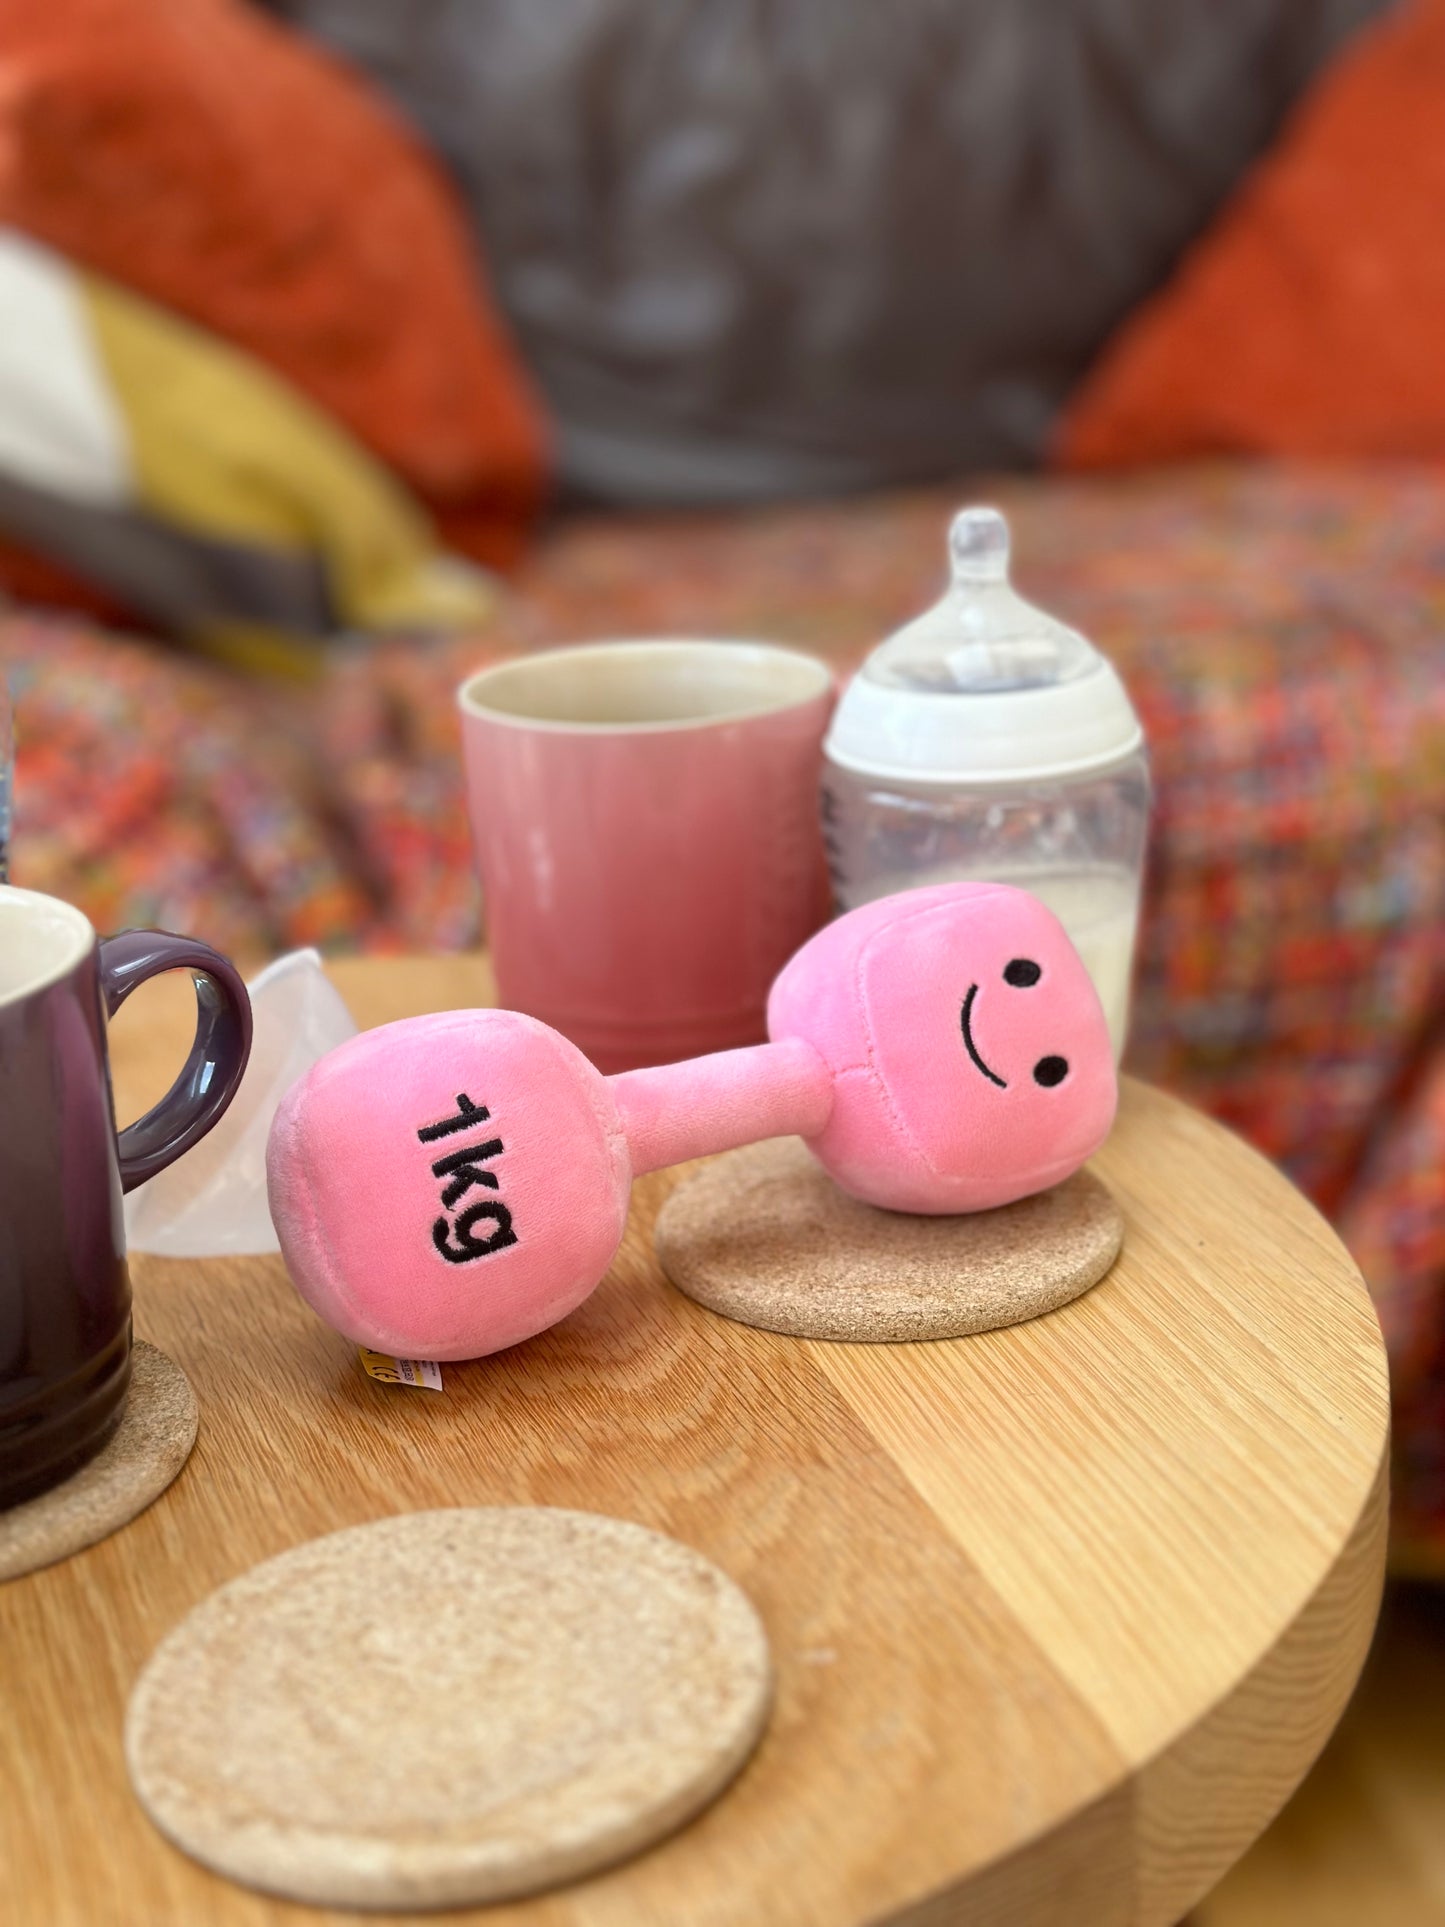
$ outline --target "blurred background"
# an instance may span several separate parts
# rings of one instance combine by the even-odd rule
[[[1021,587],[1097,640],[1120,669],[1148,729],[1157,793],[1129,1065],[1222,1117],[1283,1166],[1337,1225],[1370,1281],[1391,1353],[1396,1405],[1394,1585],[1362,1692],[1311,1781],[1199,1917],[1213,1926],[1445,1921],[1445,1184],[1445,0],[707,0],[10,0],[0,11],[0,659],[16,718],[12,880],[75,900],[103,930],[148,923],[191,931],[253,963],[286,948],[454,949],[480,934],[451,694],[463,674],[499,654],[567,640],[676,632],[797,642],[845,669],[938,591],[949,511],[982,496],[1010,514]]]

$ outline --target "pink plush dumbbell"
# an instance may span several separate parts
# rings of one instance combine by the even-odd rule
[[[800,1134],[833,1178],[855,1197],[892,1210],[939,1214],[996,1207],[1062,1181],[1102,1143],[1112,1123],[1118,1090],[1106,1021],[1089,977],[1057,919],[1032,896],[1000,885],[960,883],[902,893],[846,914],[807,942],[776,979],[768,1006],[768,1044],[606,1078],[563,1036],[530,1017],[504,1010],[459,1011],[397,1023],[359,1035],[318,1063],[284,1098],[267,1149],[270,1207],[294,1284],[320,1317],[357,1342],[400,1356],[451,1360],[490,1353],[544,1330],[578,1305],[605,1275],[623,1232],[632,1177],[686,1159],[782,1134]]]

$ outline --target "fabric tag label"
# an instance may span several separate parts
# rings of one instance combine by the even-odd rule
[[[359,1348],[359,1356],[363,1369],[369,1377],[381,1383],[419,1387],[442,1392],[443,1386],[440,1364],[433,1361],[396,1358],[364,1348]]]

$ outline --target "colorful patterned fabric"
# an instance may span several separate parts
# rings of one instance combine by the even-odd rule
[[[100,924],[167,922],[252,956],[302,941],[398,948],[468,943],[478,929],[451,695],[462,674],[495,652],[608,634],[689,633],[791,640],[846,664],[938,590],[949,508],[982,493],[1011,513],[1022,587],[1094,635],[1123,671],[1150,732],[1158,797],[1130,1064],[1225,1119],[1280,1162],[1339,1222],[1367,1270],[1392,1352],[1401,1420],[1397,1504],[1403,1557],[1445,1567],[1445,595],[1445,472],[1423,469],[1290,470],[1261,467],[1106,481],[1050,479],[736,516],[577,520],[545,541],[486,632],[441,643],[394,640],[334,654],[317,686],[283,695],[154,647],[19,616],[0,626],[0,656],[15,678],[19,757],[15,877],[80,900]]]

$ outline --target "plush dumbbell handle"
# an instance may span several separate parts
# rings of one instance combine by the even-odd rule
[[[794,1038],[669,1065],[621,1073],[607,1080],[630,1148],[634,1176],[698,1157],[781,1135],[814,1136],[825,1127],[833,1102],[833,1080],[824,1059],[808,1042]]]

